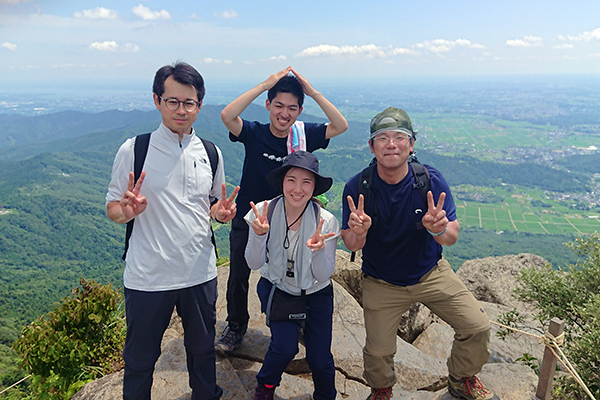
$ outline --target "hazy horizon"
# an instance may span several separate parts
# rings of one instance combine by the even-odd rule
[[[434,105],[449,97],[471,97],[473,101],[481,103],[482,107],[506,91],[511,96],[520,96],[524,106],[531,106],[527,102],[527,96],[545,96],[551,101],[556,97],[575,96],[578,91],[584,92],[594,100],[593,92],[598,93],[595,100],[600,101],[600,74],[531,74],[523,75],[449,76],[442,76],[395,79],[345,79],[316,81],[312,84],[339,108],[347,106],[359,107],[363,104],[381,103],[410,108],[417,102],[422,106],[424,101]],[[152,76],[143,82],[121,82],[113,80],[95,81],[93,85],[87,85],[85,81],[74,80],[19,83],[15,82],[0,87],[0,114],[40,115],[67,110],[98,112],[115,109],[124,111],[137,110],[147,111],[155,108],[152,99]],[[211,81],[206,79],[206,96],[203,104],[225,105],[259,82]],[[312,100],[305,101],[305,112],[320,114],[320,110]],[[254,103],[262,105],[266,97],[264,92]],[[592,101],[587,105],[592,108],[600,108],[600,103]],[[394,104],[395,99],[402,104]]]

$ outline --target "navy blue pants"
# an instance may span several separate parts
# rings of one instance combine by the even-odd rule
[[[307,312],[308,316],[304,329],[304,338],[306,350],[306,359],[311,371],[315,388],[313,396],[314,400],[334,400],[337,393],[335,387],[335,369],[333,357],[331,353],[333,300],[333,287],[329,285],[321,290],[307,296]],[[263,365],[257,376],[258,383],[272,385],[279,385],[284,371],[298,352],[298,323],[294,321],[270,321],[271,339]],[[261,278],[258,283],[257,290],[261,303],[262,310],[264,313],[272,285],[267,279]]]
[[[230,234],[230,271],[227,284],[227,291],[226,295],[228,316],[226,320],[243,325],[247,324],[249,319],[248,306],[249,279],[251,271],[247,264],[245,257],[245,251],[248,239],[249,227],[247,223],[242,218],[233,218]]]
[[[161,343],[163,335],[170,321],[174,307],[182,320],[184,331],[184,340],[189,378],[189,384],[192,389],[192,400],[215,400],[220,398],[223,391],[216,383],[216,360],[214,344],[215,334],[217,287],[217,278],[208,282],[188,288],[170,291],[150,292],[138,291],[125,288],[125,295],[127,334],[123,356],[125,363],[125,369],[123,387],[123,400],[149,400],[155,363],[161,354]]]

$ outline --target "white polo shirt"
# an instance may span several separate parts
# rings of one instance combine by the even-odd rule
[[[212,199],[221,198],[221,186],[225,181],[223,161],[221,151],[217,148],[219,159],[214,182],[208,155],[202,143],[193,130],[191,135],[184,135],[180,144],[179,137],[162,124],[152,133],[144,166],[146,177],[141,188],[141,194],[147,198],[148,204],[146,210],[136,218],[128,249],[124,274],[124,286],[130,289],[145,291],[163,291],[191,287],[211,280],[217,276],[215,251],[211,241],[210,222],[210,204]],[[130,138],[120,148],[115,157],[111,178],[105,202],[119,201],[127,189],[129,172],[133,171],[135,138]]]

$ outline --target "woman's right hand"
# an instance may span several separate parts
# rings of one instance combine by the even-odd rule
[[[269,231],[270,227],[267,216],[268,208],[268,204],[266,200],[263,207],[262,214],[260,214],[256,206],[253,202],[249,202],[254,212],[256,217],[251,225],[255,233],[259,236],[261,236],[265,234]]]

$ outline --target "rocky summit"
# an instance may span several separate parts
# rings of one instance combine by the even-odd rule
[[[398,331],[395,367],[397,382],[394,388],[394,400],[448,400],[455,399],[446,391],[447,377],[446,360],[450,353],[453,330],[421,304],[416,304],[405,314]],[[360,256],[353,264],[349,259],[349,253],[338,250],[333,285],[334,291],[333,340],[332,348],[337,370],[336,386],[339,400],[364,400],[370,392],[362,377],[362,349],[365,339],[360,283]],[[464,263],[456,273],[481,302],[492,321],[496,321],[498,315],[516,309],[527,318],[525,324],[533,333],[543,328],[531,318],[533,310],[530,305],[519,302],[512,293],[517,286],[516,275],[522,268],[534,268],[547,262],[542,258],[529,253],[473,260]],[[224,390],[223,400],[252,400],[258,372],[268,347],[270,337],[255,289],[260,275],[254,271],[251,275],[249,303],[250,319],[247,333],[241,346],[228,357],[217,357],[217,382]],[[495,333],[501,328],[492,324],[491,355],[479,378],[503,400],[530,400],[534,396],[538,378],[532,369],[516,360],[526,353],[540,359],[544,348],[533,338],[521,334],[511,335],[503,341]],[[152,393],[153,399],[186,400],[191,398],[186,365],[182,326],[179,317],[174,313],[171,323],[163,338],[161,355],[156,365]],[[275,392],[275,399],[310,400],[313,389],[310,371],[306,362],[304,348],[301,343],[299,352],[284,374],[281,384]],[[73,400],[112,400],[122,399],[123,370],[88,384],[74,396]],[[225,266],[219,268],[219,298],[217,302],[217,336],[226,324],[226,302],[224,296],[229,269]]]

